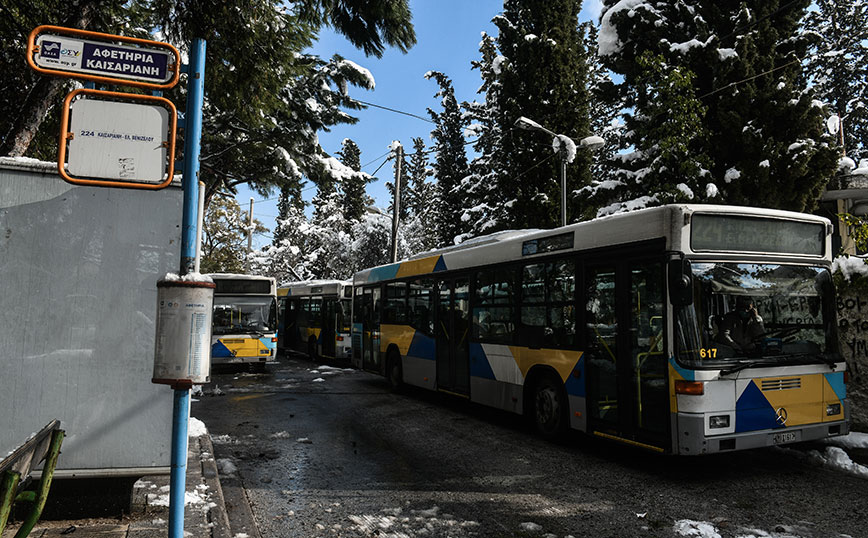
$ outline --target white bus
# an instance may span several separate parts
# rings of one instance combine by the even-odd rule
[[[349,359],[351,351],[350,332],[352,285],[351,281],[329,280],[311,280],[291,283],[278,289],[278,306],[280,323],[278,349],[279,353],[286,353],[291,350],[308,354],[313,361],[322,357],[334,359]]]
[[[276,356],[277,330],[276,285],[274,278],[261,276],[218,273],[208,275],[216,285],[214,296],[211,357],[212,364],[247,363],[263,370],[266,364],[274,361]]]
[[[783,211],[724,206],[670,205],[602,218],[547,231],[505,232],[401,262],[362,271],[354,275],[354,364],[386,376],[397,386],[403,383],[445,392],[529,417],[543,435],[554,436],[569,428],[654,451],[691,455],[785,444],[846,434],[850,430],[845,367],[837,339],[835,299],[831,276],[831,223],[822,217]]]

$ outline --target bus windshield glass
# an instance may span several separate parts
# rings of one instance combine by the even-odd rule
[[[217,335],[256,331],[261,332],[272,332],[276,330],[276,302],[274,298],[269,296],[214,296],[213,323],[213,334]]]
[[[679,309],[676,318],[677,355],[680,363],[688,367],[729,369],[734,365],[741,367],[760,365],[802,364],[822,362],[830,364],[841,360],[837,341],[836,318],[832,281],[828,270],[820,267],[769,264],[716,262],[718,263],[692,263],[694,294],[693,304]]]
[[[336,326],[339,332],[347,333],[351,333],[351,319],[352,299],[342,299],[338,302],[336,316],[337,314]]]

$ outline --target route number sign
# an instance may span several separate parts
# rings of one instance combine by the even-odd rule
[[[165,187],[172,182],[174,167],[176,110],[171,101],[160,97],[81,89],[67,95],[62,117],[60,150],[58,164],[61,175],[68,183],[153,189]]]

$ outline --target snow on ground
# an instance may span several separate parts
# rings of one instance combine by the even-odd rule
[[[711,523],[685,519],[674,522],[673,531],[680,536],[708,538],[721,538],[721,535],[717,532],[716,527]]]
[[[449,514],[439,515],[440,508],[435,506],[429,509],[421,510],[411,510],[406,515],[401,507],[383,509],[380,514],[362,515],[352,515],[348,517],[353,524],[350,528],[367,536],[377,535],[381,538],[409,538],[417,536],[448,536],[456,538],[475,535],[480,523],[474,521],[461,521]]]
[[[864,448],[868,448],[868,433],[856,432],[851,432],[849,435],[831,438],[825,441],[828,444],[845,448],[855,449]]]
[[[825,467],[842,471],[848,474],[868,479],[868,467],[862,465],[856,462],[852,461],[846,451],[839,447],[835,446],[831,446],[826,448],[824,452],[813,450],[808,453],[809,457],[814,461]]]
[[[233,475],[237,472],[237,468],[233,460],[229,458],[222,458],[215,461],[217,465],[219,474],[229,476]]]
[[[208,430],[204,423],[200,420],[194,417],[190,417],[188,425],[188,437],[199,437],[208,434]]]
[[[211,508],[217,505],[210,500],[210,494],[208,491],[208,486],[204,484],[200,484],[192,491],[185,491],[185,506],[189,506],[198,505],[205,508]],[[170,504],[169,494],[170,486],[166,485],[159,489],[159,493],[153,494],[147,494],[147,499],[149,505],[156,506],[164,506],[168,507]]]
[[[313,383],[324,382],[325,380],[324,378],[320,377],[312,380]]]

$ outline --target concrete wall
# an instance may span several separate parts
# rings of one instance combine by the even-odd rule
[[[842,352],[847,361],[851,379],[847,389],[850,402],[854,429],[861,431],[868,431],[868,277],[855,276],[849,281],[836,274],[836,282],[839,334]]]
[[[65,474],[122,474],[170,466],[172,390],[163,385],[152,385],[156,280],[167,272],[179,271],[182,192],[177,186],[158,191],[74,186],[59,179],[53,164],[0,159],[0,351],[0,458],[52,419],[60,419],[67,435],[57,467]]]

